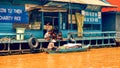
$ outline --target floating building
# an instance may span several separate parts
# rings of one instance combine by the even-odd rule
[[[101,21],[104,19],[102,15],[102,10],[100,10],[104,7],[110,7],[114,8],[117,7],[117,6],[109,4],[109,3],[102,0],[6,0],[8,1],[5,0],[1,1],[0,2],[0,33],[1,43],[0,45],[6,44],[8,48],[0,47],[1,49],[3,48],[6,50],[11,51],[9,50],[14,49],[18,46],[16,45],[20,46],[17,48],[20,50],[22,50],[22,46],[30,45],[31,49],[32,48],[41,49],[39,48],[44,47],[46,46],[48,41],[47,42],[44,38],[44,35],[47,29],[47,28],[46,24],[49,23],[50,27],[49,29],[54,29],[56,33],[62,32],[62,36],[64,40],[60,41],[57,42],[57,45],[61,45],[65,43],[69,43],[71,41],[68,41],[68,34],[73,36],[75,42],[85,44],[91,44],[91,46],[115,45],[116,31],[114,30],[109,31],[110,28],[108,26],[107,30],[105,25],[110,24],[110,23],[103,21],[105,22]],[[36,38],[38,43],[34,45],[34,44],[30,42],[33,42],[30,40],[31,36],[34,37],[34,41],[36,41]],[[7,40],[3,40],[7,38],[9,40],[5,41]],[[32,44],[33,44],[33,46],[31,46]],[[30,48],[28,47],[27,47],[28,49]]]
[[[104,24],[103,24],[103,31],[116,31],[116,36],[117,37],[116,40],[117,42],[120,42],[119,40],[120,37],[119,34],[120,34],[120,27],[119,26],[120,26],[120,23],[119,23],[120,21],[119,19],[120,19],[120,4],[119,4],[119,1],[117,2],[112,0],[106,0],[106,1],[108,1],[110,4],[117,5],[117,8],[110,8],[110,7],[104,8],[102,10],[103,13],[102,12],[103,20],[102,21]],[[119,45],[119,44],[116,44]],[[108,23],[110,23],[108,24]],[[105,0],[104,0],[105,1]]]

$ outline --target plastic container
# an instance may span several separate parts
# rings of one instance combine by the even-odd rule
[[[16,28],[16,34],[17,32],[16,39],[17,40],[24,40],[24,38],[25,28]]]

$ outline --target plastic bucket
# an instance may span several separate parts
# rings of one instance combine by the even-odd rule
[[[16,28],[16,34],[17,32],[16,39],[17,40],[24,40],[24,38],[25,28]]]

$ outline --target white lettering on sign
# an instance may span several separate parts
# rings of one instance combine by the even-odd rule
[[[13,20],[13,17],[11,16],[0,16],[0,20]]]
[[[0,8],[0,13],[6,13],[8,11],[4,8]]]
[[[25,7],[23,6],[10,6],[4,5],[0,5],[0,23],[28,23],[28,14],[25,10]]]
[[[8,13],[12,13],[14,11],[12,9],[8,9]]]
[[[95,18],[95,22],[98,22],[98,18]]]
[[[14,13],[21,14],[22,12],[22,10],[20,9],[14,9]]]
[[[90,22],[99,22],[99,19],[101,19],[101,12],[96,12],[92,11],[94,12],[90,11],[83,11],[85,12],[85,16],[84,21],[89,23]]]
[[[19,16],[14,16],[14,20],[19,21],[21,21],[21,17]]]
[[[96,18],[98,15],[96,12],[95,14]]]

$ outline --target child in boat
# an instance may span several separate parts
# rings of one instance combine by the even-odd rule
[[[57,40],[63,40],[62,36],[62,32],[59,32],[58,36],[57,34]]]
[[[50,41],[51,39],[51,31],[50,30],[46,32],[44,36],[45,40]]]
[[[57,48],[54,44],[56,41],[53,39],[48,45],[47,49],[52,50],[56,50]]]

